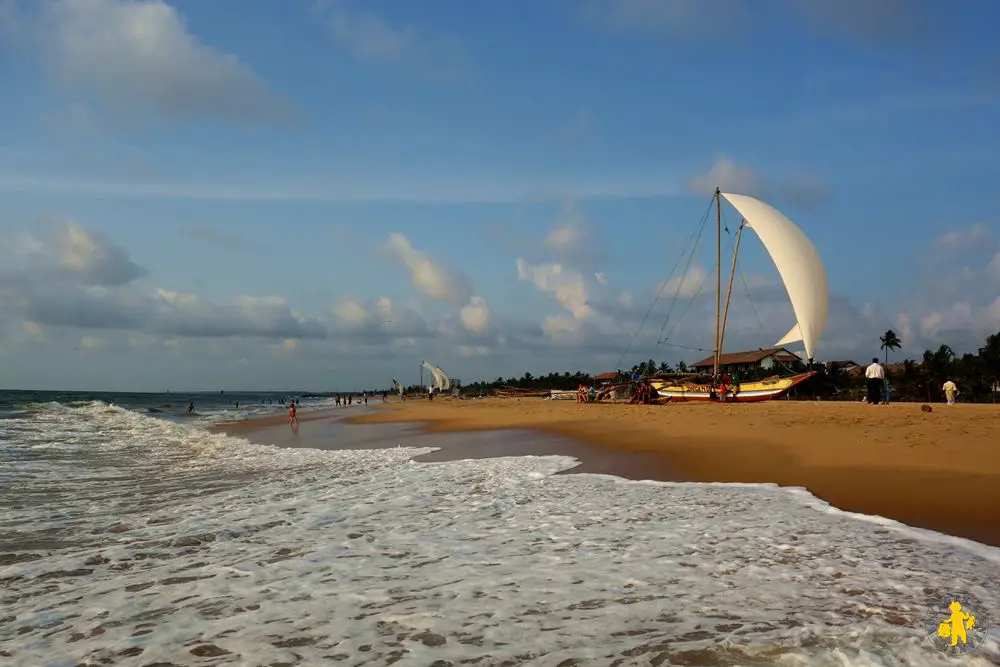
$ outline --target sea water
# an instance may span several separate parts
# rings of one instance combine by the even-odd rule
[[[925,625],[929,610],[953,591],[976,601],[982,619],[1000,619],[1000,551],[967,541],[835,511],[803,491],[770,486],[635,482],[599,475],[556,475],[576,464],[567,457],[520,457],[419,464],[411,459],[431,449],[403,447],[341,452],[263,446],[99,401],[18,405],[0,420],[0,664],[33,667],[89,665],[541,665],[986,665],[1000,662],[995,632],[972,655],[951,657],[932,648]]]

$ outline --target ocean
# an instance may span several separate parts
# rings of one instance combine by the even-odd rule
[[[557,475],[576,464],[568,456],[514,457],[429,463],[412,460],[455,434],[408,437],[400,430],[379,449],[327,450],[262,445],[205,430],[214,421],[281,411],[277,394],[203,395],[0,394],[0,665],[21,667],[128,666],[452,665],[569,667],[575,665],[1000,665],[1000,590],[1000,550],[884,520],[839,512],[802,490],[756,485],[639,482],[592,474]],[[957,655],[937,630],[957,598],[978,620],[967,636],[976,651]],[[971,499],[941,488],[941,501],[960,511]],[[197,417],[185,417],[188,400],[195,401]],[[499,432],[476,437],[526,437]]]

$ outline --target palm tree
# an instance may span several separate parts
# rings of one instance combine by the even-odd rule
[[[888,354],[889,350],[896,350],[900,349],[902,342],[896,333],[890,329],[885,332],[880,338],[881,343],[880,348],[885,352],[885,364],[888,365]]]

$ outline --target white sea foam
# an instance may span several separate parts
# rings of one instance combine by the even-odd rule
[[[932,650],[922,627],[926,611],[950,590],[972,595],[998,620],[998,550],[835,512],[804,492],[767,486],[630,482],[602,475],[554,475],[575,463],[566,457],[528,457],[418,464],[410,458],[429,449],[330,451],[263,447],[94,403],[75,409],[53,408],[27,421],[9,419],[0,424],[0,445],[8,455],[0,469],[5,504],[17,499],[18,511],[0,516],[2,607],[0,618],[0,664],[21,666],[126,665],[388,665],[773,665],[985,665],[1000,661],[996,635],[974,657],[949,658]]]

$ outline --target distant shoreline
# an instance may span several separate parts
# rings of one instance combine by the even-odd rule
[[[532,399],[439,400],[374,403],[366,414],[350,415],[351,409],[327,409],[299,416],[303,422],[335,419],[342,424],[410,423],[429,433],[507,430],[533,430],[559,437],[544,444],[511,442],[500,447],[448,445],[420,460],[444,460],[476,457],[563,454],[582,461],[573,471],[609,474],[627,478],[672,481],[769,483],[803,488],[843,511],[882,516],[911,525],[1000,547],[1000,441],[1000,406],[984,405],[935,406],[934,412],[924,414],[916,404],[873,406],[852,402],[807,402],[785,401],[742,405],[684,404],[661,406],[623,405],[588,405]],[[287,416],[217,424],[213,430],[261,441],[253,436],[287,423]],[[306,444],[311,436],[305,433],[294,446],[338,447],[334,436],[316,445]]]

